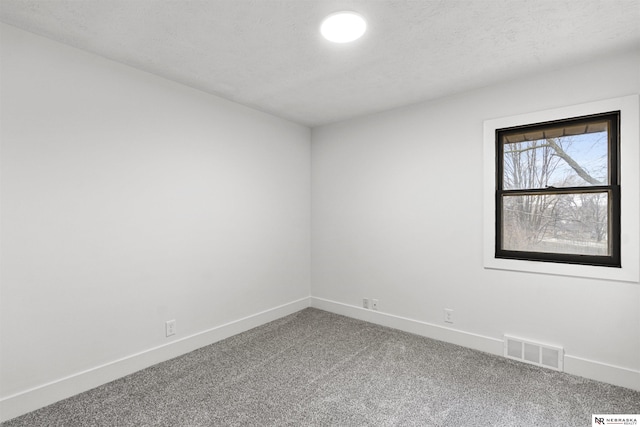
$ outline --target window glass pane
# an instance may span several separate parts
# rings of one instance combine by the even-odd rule
[[[609,195],[606,191],[600,193],[574,194],[503,195],[502,242],[502,249],[506,250],[551,253],[610,256],[608,224],[608,213]]]
[[[608,121],[595,121],[580,124],[525,132],[503,134],[502,139],[504,153],[503,170],[503,190],[557,187],[608,185]]]

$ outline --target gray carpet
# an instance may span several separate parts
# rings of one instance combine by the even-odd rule
[[[172,360],[160,364],[5,423],[5,427],[32,426],[377,426],[590,426],[593,413],[640,414],[640,392],[613,386],[541,368],[313,309],[306,309],[294,314]]]

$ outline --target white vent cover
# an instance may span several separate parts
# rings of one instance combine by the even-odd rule
[[[538,343],[506,335],[504,337],[504,356],[508,358],[531,364],[548,368],[559,371],[563,371],[563,360],[564,352],[563,348],[546,344]]]

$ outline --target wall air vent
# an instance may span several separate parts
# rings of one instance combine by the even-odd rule
[[[539,343],[506,335],[504,337],[504,356],[508,358],[558,371],[563,371],[563,364],[564,352],[563,348],[551,345]]]

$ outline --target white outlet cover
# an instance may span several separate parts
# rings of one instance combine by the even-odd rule
[[[444,322],[449,323],[454,323],[453,320],[453,312],[455,312],[451,309],[445,309],[444,312]]]
[[[166,336],[168,337],[176,334],[176,321],[174,320],[169,320],[171,321],[167,321],[165,325],[166,327]]]

